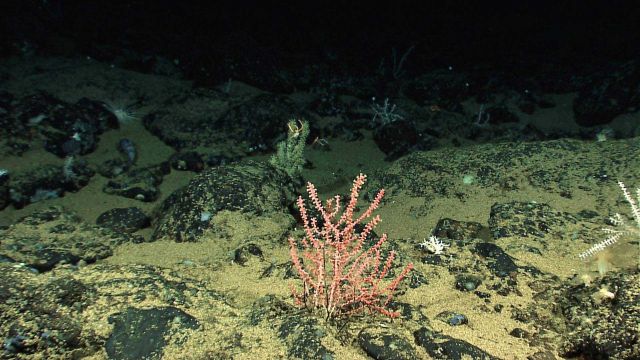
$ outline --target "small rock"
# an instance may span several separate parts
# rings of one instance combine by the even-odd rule
[[[131,207],[127,208],[114,208],[103,213],[97,218],[96,223],[98,225],[127,233],[131,233],[150,226],[150,218],[146,215],[138,207]]]

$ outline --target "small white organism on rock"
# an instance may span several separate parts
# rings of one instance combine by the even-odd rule
[[[444,243],[434,235],[431,235],[428,239],[424,239],[424,241],[419,244],[420,246],[429,252],[433,254],[438,255],[443,254],[445,248],[449,247],[450,245]]]
[[[615,293],[611,292],[606,286],[602,286],[598,291],[591,295],[597,304],[600,304],[607,301],[611,301],[616,298],[615,297]]]

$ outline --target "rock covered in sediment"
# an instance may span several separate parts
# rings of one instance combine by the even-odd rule
[[[211,227],[210,221],[215,214],[223,210],[237,211],[259,215],[267,213],[284,211],[294,198],[295,188],[291,178],[267,164],[251,161],[240,163],[236,163],[206,170],[199,174],[185,187],[168,197],[161,206],[153,235],[154,239],[168,237],[178,242],[197,241],[205,230]]]
[[[98,216],[96,223],[98,225],[127,233],[131,233],[149,226],[150,224],[150,218],[140,209],[136,207],[129,207],[127,208],[115,208],[107,211]]]
[[[81,220],[78,215],[61,207],[52,207],[44,210],[37,211],[21,219],[0,234],[0,256],[8,262],[19,263],[41,272],[48,271],[61,264],[68,264],[75,265],[81,262],[92,263],[111,256],[116,246],[125,243],[136,243],[144,241],[141,236],[135,236],[89,224]]]

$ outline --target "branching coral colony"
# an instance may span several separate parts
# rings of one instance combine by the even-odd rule
[[[321,311],[327,319],[355,314],[366,309],[372,312],[377,312],[393,318],[400,314],[392,311],[388,307],[398,285],[413,268],[413,264],[408,264],[398,276],[385,284],[383,280],[391,268],[396,253],[392,250],[383,262],[381,247],[387,239],[386,233],[370,247],[366,248],[367,239],[376,225],[381,221],[379,215],[372,216],[373,212],[377,209],[384,194],[384,189],[380,190],[371,204],[360,216],[354,219],[354,214],[360,190],[367,178],[361,173],[353,182],[349,202],[341,214],[341,198],[337,195],[326,201],[324,207],[318,196],[315,186],[309,182],[306,187],[310,200],[320,215],[320,219],[310,218],[303,199],[300,195],[297,201],[303,223],[305,234],[301,240],[303,262],[298,252],[298,242],[293,237],[289,238],[290,252],[292,263],[303,283],[302,293],[292,287],[292,292],[297,304],[313,311]],[[357,234],[356,225],[364,224],[363,230]]]

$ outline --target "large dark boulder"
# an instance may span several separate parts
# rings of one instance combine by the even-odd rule
[[[197,241],[204,231],[211,227],[211,219],[217,213],[223,210],[238,211],[260,215],[268,213],[285,211],[294,198],[295,192],[295,187],[290,177],[266,163],[250,161],[241,163],[236,163],[209,169],[199,174],[185,187],[168,197],[161,206],[158,212],[153,238],[170,238],[178,242]]]

